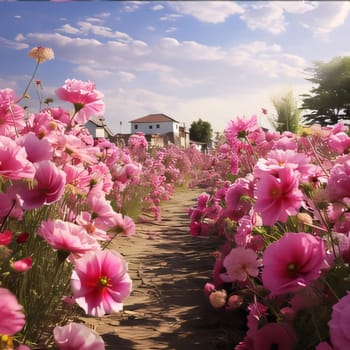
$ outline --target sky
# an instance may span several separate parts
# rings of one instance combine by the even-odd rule
[[[106,123],[113,133],[129,133],[131,120],[155,113],[163,113],[185,125],[188,130],[192,122],[201,119],[210,123],[214,131],[222,132],[230,121],[238,117],[258,115],[261,127],[271,127],[268,118],[262,114],[262,107],[267,109],[269,117],[276,116],[271,100],[292,91],[300,106],[301,94],[310,92],[312,85],[307,79],[311,75],[305,69],[311,68],[316,61],[329,62],[333,57],[350,55],[350,48],[347,44],[350,31],[350,2],[343,1],[110,1],[0,1],[0,89],[11,88],[20,96],[29,81],[35,66],[35,61],[28,57],[28,52],[37,45],[54,49],[55,59],[40,64],[36,78],[42,81],[42,98],[54,98],[54,105],[71,108],[56,99],[54,92],[67,78],[95,82],[97,90],[104,95]],[[31,98],[26,102],[32,112],[37,112],[40,105],[33,85],[29,91]]]

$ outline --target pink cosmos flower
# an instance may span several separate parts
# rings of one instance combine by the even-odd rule
[[[251,203],[249,199],[253,196],[253,193],[250,179],[247,177],[245,178],[238,178],[227,191],[225,197],[225,203],[227,208],[224,211],[224,215],[226,215],[233,220],[237,221],[241,218],[248,213],[251,207]]]
[[[11,336],[20,331],[23,327],[25,323],[25,316],[22,310],[22,306],[18,303],[17,299],[8,289],[4,288],[0,288],[0,308],[1,312],[0,323],[0,334],[7,335]]]
[[[16,188],[12,186],[11,186],[6,189],[4,193],[0,193],[0,218],[4,218],[8,216],[12,218],[14,218],[20,220],[23,218],[23,210],[20,203],[19,197],[17,193],[18,192]]]
[[[322,342],[320,343],[316,346],[315,350],[333,350],[335,349],[326,342]]]
[[[26,152],[24,147],[17,145],[15,141],[14,141],[8,137],[0,135],[0,176],[14,180],[14,179],[31,178],[34,176],[35,169],[32,163],[28,161]]]
[[[25,112],[23,108],[15,103],[15,92],[11,89],[2,89],[0,92],[0,135],[11,137],[15,136],[19,132],[23,129],[25,125],[25,121],[24,116]]]
[[[29,189],[26,184],[20,185],[18,188],[19,195],[23,201],[23,209],[34,209],[46,204],[50,204],[59,200],[64,192],[66,175],[62,170],[58,169],[53,162],[44,160],[35,164],[36,170],[35,177],[34,175],[35,184],[33,188]]]
[[[293,150],[273,150],[269,152],[266,158],[260,158],[257,163],[254,169],[254,173],[257,177],[264,175],[261,173],[268,172],[273,175],[278,174],[279,169],[287,167],[293,170],[293,175],[298,177],[298,179],[303,179],[307,180],[310,175],[313,168],[310,162],[310,158],[305,155],[306,154],[299,153]]]
[[[258,259],[256,252],[251,249],[246,249],[242,247],[238,247],[232,249],[228,255],[224,258],[223,265],[226,269],[226,273],[221,275],[222,279],[227,282],[240,281],[244,281],[249,277],[247,276],[257,277],[259,273],[259,268],[261,265],[261,260]]]
[[[335,201],[343,199],[345,197],[350,197],[350,159],[349,155],[344,157],[339,157],[335,165],[331,170],[330,175],[326,189],[328,197],[330,201]]]
[[[105,348],[104,342],[101,336],[100,336],[93,330],[89,328],[82,324],[72,322],[64,327],[56,326],[53,331],[55,342],[60,350],[104,350]]]
[[[103,241],[107,240],[111,238],[112,237],[108,235],[105,230],[103,230],[96,226],[94,221],[90,213],[85,211],[82,211],[76,218],[76,223],[80,226],[84,228],[88,234],[98,240],[102,240]]]
[[[0,232],[0,245],[2,245],[6,246],[10,244],[12,240],[12,236],[13,236],[11,231],[9,230],[5,230],[2,232]]]
[[[104,104],[102,100],[103,95],[95,89],[95,84],[89,81],[85,82],[79,80],[73,79],[67,79],[62,87],[57,89],[55,92],[57,96],[61,100],[66,101],[71,103],[74,105],[76,113],[74,117],[75,122],[81,125],[85,125],[92,116],[96,116],[103,115],[104,111]]]
[[[296,215],[302,203],[303,196],[302,192],[298,189],[298,182],[293,172],[290,168],[283,168],[278,170],[278,178],[272,175],[267,173],[261,176],[261,177],[257,184],[256,191],[256,197],[255,210],[261,214],[262,220],[264,225],[274,225],[277,221],[286,222],[289,216]]]
[[[243,118],[238,117],[234,120],[231,120],[228,124],[225,130],[225,134],[227,141],[228,144],[232,145],[236,143],[237,142],[237,138],[241,138],[247,136],[249,132],[253,132],[259,128],[258,124],[257,117],[258,116],[254,115],[250,118],[243,117]]]
[[[12,263],[12,267],[15,271],[20,272],[24,272],[28,270],[32,267],[32,259],[33,258],[27,257],[16,261]]]
[[[287,233],[278,240],[269,245],[266,249],[263,256],[263,265],[262,280],[265,287],[270,290],[272,295],[280,295],[285,293],[294,292],[306,286],[312,281],[319,277],[325,260],[325,252],[324,243],[321,239],[306,233],[301,232],[299,233]]]
[[[328,324],[330,333],[331,342],[333,346],[334,350],[340,350],[349,349],[350,345],[349,326],[350,328],[350,292],[340,299],[337,303],[333,305],[331,319]]]
[[[114,213],[114,214],[109,216],[104,222],[108,227],[108,233],[116,233],[114,234],[122,233],[127,236],[130,236],[136,233],[135,232],[136,227],[134,222],[132,218],[128,216],[123,216],[122,214],[118,213]]]
[[[66,222],[61,220],[50,220],[48,221],[43,221],[40,226],[38,231],[38,235],[45,239],[51,247],[55,249],[64,250],[72,253],[74,257],[79,257],[88,252],[93,251],[97,251],[101,249],[99,243],[92,237],[81,227],[77,225],[70,222]]]
[[[19,144],[25,148],[27,155],[27,159],[34,163],[34,162],[38,162],[44,160],[52,160],[52,148],[49,142],[46,138],[40,139],[32,132],[28,132],[18,140],[18,144]]]
[[[106,314],[122,310],[123,306],[122,301],[130,294],[132,282],[127,272],[127,264],[121,255],[113,251],[107,250],[97,252],[88,254],[75,262],[75,269],[72,274],[71,281],[72,292],[77,304],[88,314],[93,316],[100,317]]]
[[[293,350],[297,340],[296,334],[292,328],[286,324],[274,323],[268,323],[262,327],[257,331],[253,340],[254,346],[254,350],[264,350],[276,348],[286,350]]]

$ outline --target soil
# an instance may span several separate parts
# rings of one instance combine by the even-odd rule
[[[203,292],[203,286],[210,281],[214,259],[213,253],[218,246],[217,238],[210,237],[192,237],[189,232],[189,220],[186,209],[196,205],[196,199],[202,190],[178,190],[171,200],[162,204],[162,221],[145,220],[137,225],[136,235],[129,237],[119,237],[113,241],[110,247],[123,255],[128,263],[129,273],[133,281],[133,290],[129,298],[124,301],[124,311],[99,318],[82,317],[82,321],[97,331],[105,339],[106,349],[125,350],[154,350],[158,349],[205,350],[233,350],[235,345],[243,336],[243,320],[238,314],[215,310],[211,307]]]

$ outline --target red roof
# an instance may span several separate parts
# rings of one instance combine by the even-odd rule
[[[168,116],[164,114],[152,114],[136,119],[132,120],[131,123],[147,123],[170,122],[174,122],[179,123],[179,122]]]

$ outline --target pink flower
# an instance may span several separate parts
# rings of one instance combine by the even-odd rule
[[[121,255],[113,251],[106,250],[88,254],[75,262],[75,269],[72,274],[71,281],[72,292],[77,304],[88,314],[93,316],[100,317],[106,314],[122,310],[123,306],[122,301],[130,294],[132,282],[127,272],[127,264],[124,260]]]
[[[84,254],[91,251],[97,251],[101,249],[99,243],[92,237],[81,227],[77,225],[70,222],[66,222],[61,220],[50,220],[48,221],[43,221],[40,226],[38,231],[38,235],[45,239],[51,247],[55,249],[64,250],[72,253],[75,257],[79,257]]]
[[[59,200],[64,192],[66,175],[62,170],[58,169],[54,163],[50,161],[44,160],[36,163],[36,172],[34,177],[35,185],[30,190],[26,184],[18,186],[18,192],[23,202],[23,209],[33,209],[38,208],[44,205],[53,203]]]
[[[330,346],[327,342],[323,342],[319,343],[316,347],[315,350],[334,350],[334,348]]]
[[[19,139],[18,143],[25,148],[27,155],[28,160],[32,162],[38,162],[44,160],[52,160],[52,148],[47,138],[40,139],[32,132],[28,132],[23,136]]]
[[[238,117],[234,120],[231,120],[228,124],[225,130],[225,134],[227,141],[227,143],[231,145],[231,146],[236,143],[237,143],[237,137],[239,138],[243,138],[247,136],[249,132],[253,132],[259,128],[258,124],[257,117],[258,116],[254,115],[250,118],[243,117],[243,118]]]
[[[95,89],[95,84],[89,81],[85,82],[79,80],[73,79],[67,79],[62,87],[57,89],[55,92],[58,98],[64,101],[70,102],[74,105],[76,113],[74,117],[75,122],[81,125],[85,125],[88,120],[93,116],[103,115],[104,111],[104,104],[102,100],[103,95]]]
[[[20,260],[18,260],[12,263],[12,267],[15,271],[20,272],[24,272],[28,270],[32,267],[32,258],[28,257],[27,257]]]
[[[261,262],[258,258],[256,252],[251,249],[246,249],[242,247],[238,247],[232,249],[228,255],[224,258],[223,265],[226,269],[226,273],[221,275],[223,280],[232,282],[235,281],[245,281],[248,276],[257,277],[259,273],[259,267],[261,266]]]
[[[249,199],[253,196],[251,182],[248,178],[238,178],[233,184],[227,191],[225,196],[225,200],[226,208],[224,212],[230,218],[237,221],[241,218],[248,213],[251,207],[251,203]]]
[[[23,108],[15,103],[15,92],[11,89],[2,89],[0,92],[0,135],[11,137],[14,136],[23,129],[25,125],[25,121],[24,116],[25,112]]]
[[[5,230],[2,232],[0,232],[0,245],[2,245],[6,246],[10,244],[12,240],[12,232],[9,230]]]
[[[343,199],[345,197],[350,197],[350,159],[348,155],[346,158],[338,158],[337,162],[331,170],[330,175],[326,189],[328,197],[330,201],[335,201]]]
[[[132,218],[128,216],[123,216],[122,214],[118,213],[114,213],[108,217],[104,222],[108,227],[108,233],[116,233],[114,234],[122,233],[127,236],[131,236],[131,235],[135,234],[135,224]]]
[[[82,324],[72,322],[64,327],[56,326],[53,331],[55,342],[60,350],[104,350],[105,348],[104,342],[101,336],[99,336],[96,332]]]
[[[279,169],[287,167],[293,170],[294,176],[298,176],[299,179],[303,179],[307,180],[314,166],[310,162],[310,158],[305,155],[306,154],[299,153],[293,150],[278,150],[280,149],[270,151],[266,158],[260,158],[257,163],[254,169],[254,174],[259,177],[265,172],[268,172],[273,175],[278,174]]]
[[[330,333],[331,342],[334,350],[342,350],[350,348],[350,338],[349,334],[350,326],[350,292],[340,299],[337,303],[333,305],[331,319],[328,324]]]
[[[288,350],[293,350],[296,343],[297,339],[296,335],[293,329],[289,326],[285,324],[273,323],[269,323],[259,329],[256,333],[253,340],[254,346],[254,350],[266,350],[275,348],[279,349]]]
[[[4,288],[0,288],[0,308],[1,312],[0,323],[0,335],[7,335],[11,336],[20,331],[23,327],[25,323],[25,318],[24,314],[22,310],[22,306],[18,303],[17,299],[9,290]]]
[[[267,173],[261,177],[257,184],[255,210],[261,214],[262,220],[264,225],[274,225],[277,221],[286,222],[289,216],[296,215],[302,203],[303,194],[298,188],[298,182],[294,174],[290,168],[282,168],[277,171],[278,177],[272,175]]]
[[[12,179],[32,178],[34,174],[35,170],[33,165],[29,162],[27,158],[27,154],[24,147],[17,145],[15,141],[7,137],[0,135],[0,176],[7,178]]]
[[[307,286],[310,282],[318,278],[325,260],[325,251],[324,244],[322,240],[309,234],[300,232],[302,233],[287,233],[277,241],[269,245],[264,252],[263,261],[263,265],[262,280],[265,287],[270,290],[272,295],[278,295],[291,292],[295,292],[300,289]]]

